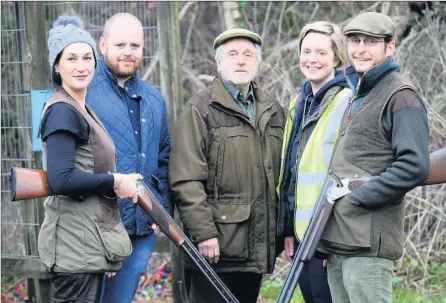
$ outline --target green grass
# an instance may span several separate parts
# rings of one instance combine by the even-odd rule
[[[262,286],[260,291],[260,295],[262,299],[260,302],[268,302],[268,303],[276,301],[279,295],[284,282],[284,280],[277,278],[278,279],[270,280],[265,280],[262,282]],[[291,303],[305,303],[303,299],[299,288],[297,287],[290,302]]]
[[[399,287],[394,287],[393,292],[393,303],[446,303],[446,290],[443,290],[441,293],[433,295],[428,293],[423,290],[417,289],[413,289],[415,290]]]
[[[442,289],[439,294],[432,294],[428,293],[421,289],[408,289],[397,283],[394,287],[393,292],[393,303],[446,303],[446,289]],[[276,302],[277,299],[284,281],[281,279],[277,279],[273,280],[264,280],[260,292],[261,300],[258,302],[271,303]],[[297,287],[292,298],[291,303],[305,303],[300,291]]]

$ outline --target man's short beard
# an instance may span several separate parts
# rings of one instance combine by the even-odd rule
[[[136,72],[140,66],[142,62],[142,60],[136,60],[134,63],[134,68],[132,72],[121,72],[118,67],[119,63],[114,64],[116,63],[110,61],[107,56],[104,56],[105,62],[107,66],[112,73],[116,78],[127,78],[133,76]]]
[[[230,81],[232,84],[233,85],[240,89],[241,88],[245,87],[245,86],[250,84],[255,78],[258,70],[252,73],[249,73],[249,79],[245,81],[242,83],[235,83],[231,80],[229,80],[229,77],[225,77],[226,71],[227,70],[220,70],[219,68],[218,72],[221,78],[222,78],[226,81]]]

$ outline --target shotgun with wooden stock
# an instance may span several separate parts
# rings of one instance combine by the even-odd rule
[[[335,201],[346,195],[373,177],[362,178],[335,180],[328,178],[323,187],[317,201],[308,227],[292,261],[291,267],[287,275],[279,296],[277,303],[286,303],[290,302],[296,287],[305,263],[311,260],[319,243],[320,238],[330,215]],[[446,183],[446,148],[443,148],[430,154],[430,166],[429,175],[422,185],[430,185]]]
[[[151,191],[142,181],[137,181],[137,187],[138,203],[145,211],[152,220],[159,226],[161,231],[177,246],[184,251],[197,266],[221,296],[227,303],[238,303],[237,299],[218,276],[206,260],[202,257],[197,249],[178,226],[170,215],[166,212],[164,208]],[[48,184],[46,171],[37,169],[17,168],[11,168],[12,201],[45,197],[54,195]]]

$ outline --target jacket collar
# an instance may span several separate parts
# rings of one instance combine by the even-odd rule
[[[240,96],[242,93],[233,83],[222,78],[221,78],[225,87],[235,100],[240,101],[238,100],[243,99],[244,99],[244,95],[242,98]],[[252,85],[249,85],[249,89],[247,99],[246,97],[246,101],[250,102],[254,102],[255,98],[254,99],[254,94],[253,90]]]
[[[335,86],[348,87],[344,72],[342,70],[338,70],[335,74],[335,77],[326,83],[317,91],[316,95],[313,96],[315,100],[316,103],[320,103],[326,94],[326,92]],[[308,96],[312,95],[312,89],[310,81],[306,80],[302,86],[301,93],[302,91],[302,100],[306,100]]]
[[[122,96],[123,91],[121,87],[120,87],[116,78],[107,66],[103,57],[99,61],[96,69],[96,73],[101,77],[108,80],[112,87],[118,95]],[[142,91],[137,84],[139,80],[138,74],[137,76],[136,72],[133,76],[126,81],[124,85],[125,89],[125,93],[130,97],[135,98],[135,96],[142,98]]]
[[[304,105],[304,102],[307,102],[307,107],[311,106],[312,102],[316,107],[316,111],[306,120],[305,124],[308,124],[313,121],[318,119],[328,105],[335,96],[344,88],[348,86],[345,76],[344,71],[340,70],[335,73],[335,77],[329,81],[318,90],[315,96],[313,96],[311,84],[307,79],[302,86],[301,92],[298,97],[299,102],[298,105],[299,109],[294,113],[297,114],[302,115]]]
[[[220,77],[216,77],[213,82],[212,87],[211,103],[218,103],[223,106],[234,110],[242,112],[238,105],[236,101],[230,93],[226,88],[221,78]],[[273,99],[261,91],[258,85],[255,81],[251,81],[251,88],[254,94],[255,100],[267,106],[273,103]]]
[[[241,116],[250,123],[249,118],[243,111],[226,88],[221,78],[219,77],[215,77],[212,86],[212,93],[211,97],[210,104],[217,107],[222,108],[226,111],[229,111],[239,116]],[[261,90],[256,82],[252,80],[251,85],[254,95],[256,101],[255,104],[255,111],[256,113],[254,125],[258,125],[257,124],[259,120],[266,111],[270,111],[269,115],[272,115],[278,110],[276,109],[272,98]]]
[[[355,96],[359,96],[367,94],[380,80],[391,72],[395,72],[399,70],[399,66],[393,58],[389,58],[378,65],[373,67],[365,72],[362,76],[355,71],[353,66],[348,67],[345,71],[345,74],[348,84],[354,93]]]

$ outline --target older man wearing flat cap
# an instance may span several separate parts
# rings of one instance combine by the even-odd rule
[[[395,25],[391,18],[381,13],[369,12],[358,15],[345,26],[344,33],[347,37],[347,54],[352,65],[345,72],[347,81],[354,93],[353,98],[350,102],[334,153],[329,173],[342,179],[358,176],[372,176],[371,180],[358,187],[334,204],[334,210],[321,237],[320,248],[331,255],[328,259],[328,280],[334,303],[359,303],[392,302],[392,273],[393,261],[399,259],[403,253],[404,233],[403,229],[405,204],[403,200],[406,193],[423,182],[427,178],[429,165],[428,135],[428,125],[425,105],[417,89],[404,77],[400,74],[398,65],[392,58],[395,51],[395,43],[393,39]]]
[[[232,29],[222,33],[214,40],[215,57],[218,69],[218,74],[211,86],[190,99],[184,107],[173,132],[172,147],[169,169],[169,176],[174,198],[187,234],[240,302],[253,303],[257,300],[263,274],[272,272],[275,262],[276,210],[278,206],[275,191],[279,174],[280,156],[284,122],[284,113],[279,103],[263,91],[254,80],[261,60],[262,39],[258,34],[242,29]],[[190,302],[222,302],[218,294],[204,277],[187,259],[183,258],[183,264],[191,278]]]

